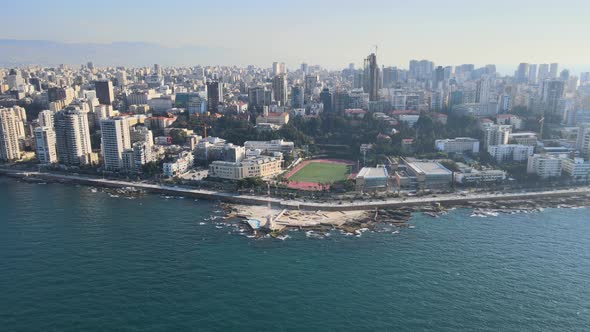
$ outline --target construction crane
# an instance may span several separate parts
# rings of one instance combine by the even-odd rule
[[[202,124],[203,132],[203,138],[207,138],[207,129],[212,127],[210,126],[209,126],[205,123]]]

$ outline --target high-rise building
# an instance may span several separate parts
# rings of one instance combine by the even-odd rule
[[[529,78],[529,75],[530,67],[528,63],[520,63],[515,74],[515,79],[517,83],[527,83]]]
[[[386,87],[391,87],[393,84],[397,82],[399,78],[398,71],[396,67],[384,67],[382,71],[382,75],[383,77],[382,82],[382,86],[388,88]]]
[[[291,104],[292,108],[303,108],[304,106],[304,91],[303,87],[299,86],[293,86],[291,89]]]
[[[445,71],[444,67],[440,66],[437,66],[434,72],[433,87],[433,89],[438,89],[440,84],[442,84],[445,80]]]
[[[301,66],[301,70],[304,75],[307,75],[309,71],[309,67],[307,63],[302,63]]]
[[[328,88],[324,88],[320,94],[320,101],[322,102],[323,106],[323,111],[326,112],[331,112],[333,111],[332,106],[332,94]]]
[[[365,59],[364,64],[364,83],[363,88],[365,92],[369,94],[369,101],[378,101],[378,93],[381,85],[380,71],[377,62],[376,54],[372,53]]]
[[[37,158],[41,164],[53,164],[58,162],[57,152],[56,147],[56,135],[52,127],[38,127],[34,129],[34,134]]]
[[[549,78],[553,79],[557,78],[559,66],[558,63],[551,63],[550,65]]]
[[[56,143],[58,159],[61,164],[68,165],[82,165],[89,164],[91,160],[91,155],[92,151],[91,146],[87,112],[84,112],[78,108],[69,106],[55,114],[54,121],[56,137]]]
[[[287,79],[285,74],[280,74],[278,75],[273,77],[272,88],[273,86],[273,93],[275,101],[281,106],[285,106],[287,103]]]
[[[44,110],[39,113],[38,118],[39,126],[44,127],[54,128],[54,120],[53,118],[55,113],[49,110]]]
[[[0,161],[11,161],[20,159],[20,152],[17,128],[17,124],[18,120],[14,111],[10,108],[0,109]]]
[[[493,125],[484,129],[484,149],[488,150],[490,146],[495,146],[508,144],[510,134],[512,130],[512,125]]]
[[[576,148],[581,154],[584,158],[589,159],[590,159],[590,124],[583,124],[578,127],[577,140]]]
[[[123,160],[123,152],[126,150],[131,148],[131,143],[129,125],[128,120],[124,117],[115,117],[108,119],[104,119],[100,121],[101,131],[101,137],[103,161],[103,166],[105,170],[112,171],[119,171],[124,169]]]
[[[535,64],[530,64],[529,69],[528,82],[531,84],[535,84],[537,81],[537,65]]]
[[[339,113],[343,113],[345,109],[349,108],[349,99],[350,101],[349,95],[346,91],[342,90],[336,90],[333,95],[333,108],[334,112]]]
[[[315,75],[306,75],[304,81],[304,94],[305,102],[308,103],[311,101],[314,94],[314,90],[317,86],[319,82],[319,77],[316,73]]]
[[[284,62],[278,63],[280,62],[273,62],[272,68],[273,74],[273,76],[276,76],[282,74],[286,74],[287,70],[286,69],[286,65]]]
[[[223,83],[216,80],[214,81],[208,81],[207,84],[208,109],[208,113],[217,113],[220,103],[223,103]]]
[[[261,108],[264,106],[269,106],[273,99],[272,94],[272,90],[268,90],[263,87],[253,87],[248,89],[248,103],[249,107],[256,108]]]
[[[482,104],[486,104],[489,102],[491,85],[490,79],[486,76],[487,77],[483,77],[477,81],[476,86],[476,93],[475,102],[478,103]]]
[[[537,78],[539,82],[541,82],[547,79],[549,79],[549,65],[547,64],[539,64],[538,69],[538,73]]]
[[[99,104],[106,105],[111,105],[114,100],[114,95],[112,82],[108,80],[103,80],[99,81],[96,81],[95,84],[96,95],[99,102]]]
[[[544,80],[542,86],[542,90],[541,94],[543,103],[545,107],[545,111],[550,114],[559,115],[561,114],[560,102],[562,98],[564,93],[565,85],[563,81],[559,80]]]

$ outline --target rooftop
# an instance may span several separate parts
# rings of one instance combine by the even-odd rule
[[[386,168],[384,167],[363,167],[357,175],[357,177],[368,178],[377,178],[388,177],[388,173]]]
[[[412,162],[408,163],[408,166],[412,168],[421,173],[435,175],[450,175],[453,173],[438,162],[422,161]]]

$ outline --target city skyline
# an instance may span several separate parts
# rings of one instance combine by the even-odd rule
[[[508,69],[521,62],[540,63],[558,62],[577,72],[587,69],[585,56],[590,50],[583,42],[584,32],[590,30],[590,24],[582,15],[590,9],[590,4],[573,0],[557,3],[545,1],[522,1],[517,4],[503,1],[486,4],[478,4],[477,8],[462,0],[443,5],[431,1],[401,2],[367,1],[361,8],[345,1],[314,3],[304,0],[294,4],[278,4],[262,0],[251,6],[242,2],[194,4],[184,1],[167,2],[168,16],[158,15],[163,9],[160,3],[129,1],[118,3],[108,0],[98,6],[92,7],[67,1],[63,6],[52,6],[40,1],[6,4],[6,10],[12,14],[5,18],[5,24],[20,27],[0,34],[0,39],[27,40],[43,40],[71,43],[107,44],[122,42],[160,44],[171,53],[189,48],[199,48],[201,52],[184,59],[176,54],[169,54],[173,65],[203,64],[208,65],[261,65],[276,61],[286,62],[291,69],[303,62],[321,65],[331,69],[343,68],[350,62],[356,63],[377,46],[381,65],[405,66],[410,59],[429,59],[438,64],[453,65],[472,63],[479,65],[495,63],[503,74],[513,74]],[[185,13],[194,13],[199,19],[179,19],[180,8]],[[152,60],[165,64],[165,52]],[[104,61],[94,60],[98,64]]]

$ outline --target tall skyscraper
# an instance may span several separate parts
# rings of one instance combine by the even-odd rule
[[[489,102],[491,90],[491,83],[490,79],[486,76],[483,77],[477,81],[476,86],[476,93],[475,102],[478,103],[482,104],[486,104]]]
[[[317,86],[319,82],[319,77],[316,73],[312,75],[307,75],[305,76],[304,85],[304,94],[305,102],[307,103],[311,101],[314,94],[314,91]]]
[[[44,127],[54,128],[54,120],[53,118],[55,113],[49,110],[44,110],[39,113],[38,118],[39,126]]]
[[[537,65],[535,64],[530,64],[529,68],[529,72],[528,79],[529,84],[535,84],[537,81]]]
[[[95,84],[96,95],[99,102],[99,104],[106,105],[111,105],[114,100],[114,95],[112,82],[108,80],[103,80],[99,81],[96,81]]]
[[[58,160],[61,164],[68,165],[80,165],[89,164],[91,159],[90,156],[92,152],[90,140],[90,135],[87,112],[84,112],[77,108],[73,107],[68,107],[56,113],[54,119],[54,123],[56,136]]]
[[[542,97],[542,101],[545,107],[545,111],[550,114],[557,115],[561,115],[560,102],[563,96],[565,87],[565,83],[560,80],[545,80],[542,85],[542,91],[541,95]]]
[[[333,111],[332,106],[332,94],[328,88],[324,88],[320,94],[320,101],[322,102],[323,106],[323,111],[326,112],[331,112]]]
[[[376,54],[372,53],[365,59],[364,64],[364,83],[363,87],[364,91],[368,93],[370,101],[374,101],[378,100],[378,92],[381,87],[380,84],[381,83],[380,72],[377,62]]]
[[[273,94],[276,102],[281,106],[285,106],[287,102],[287,79],[285,74],[281,74],[276,76],[275,77],[274,75],[272,84],[273,90]]]
[[[434,89],[438,89],[440,84],[441,84],[444,82],[445,78],[445,71],[444,67],[440,66],[439,66],[435,69],[434,76],[434,82],[433,87]]]
[[[34,129],[34,134],[37,158],[41,164],[53,164],[58,162],[57,152],[56,147],[56,135],[52,127],[38,127]]]
[[[302,63],[301,66],[301,70],[304,75],[307,75],[309,71],[309,67],[307,63]]]
[[[304,106],[304,91],[303,87],[299,86],[293,86],[291,90],[291,102],[292,108],[303,108]]]
[[[123,160],[123,152],[128,149],[131,149],[131,143],[129,125],[128,120],[124,117],[117,117],[109,119],[104,119],[100,121],[101,129],[101,137],[103,160],[103,167],[109,171],[120,171],[124,169]]]
[[[208,109],[208,113],[217,113],[219,105],[223,102],[223,83],[216,80],[214,81],[208,81],[207,84]]]
[[[517,83],[526,83],[528,82],[529,74],[530,67],[528,63],[520,63],[515,74],[515,79]]]
[[[284,62],[278,63],[280,62],[273,62],[272,68],[273,74],[273,76],[276,76],[282,74],[286,74],[287,70],[286,69],[286,65]]]
[[[17,125],[18,120],[14,112],[11,108],[0,109],[0,161],[11,161],[20,159],[20,151],[18,138]]]
[[[550,65],[549,78],[553,79],[557,78],[559,66],[558,63],[551,63]]]
[[[547,64],[540,64],[538,68],[538,77],[539,82],[543,82],[544,80],[549,78],[549,65]]]

